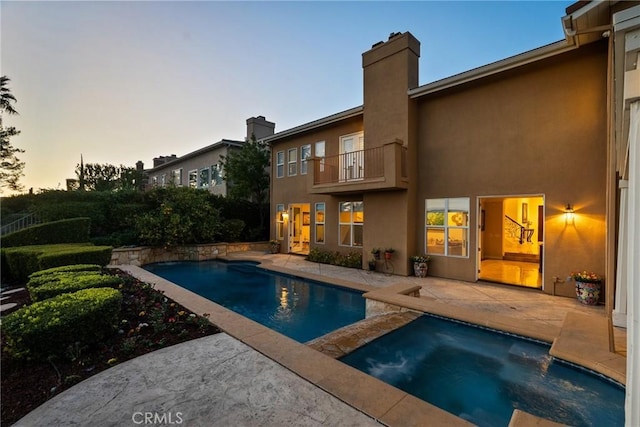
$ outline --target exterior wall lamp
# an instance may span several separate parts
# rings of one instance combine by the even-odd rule
[[[289,216],[288,211],[287,213],[286,211],[282,213],[282,215],[283,221],[287,221]]]
[[[574,211],[573,206],[569,203],[568,202],[564,210],[565,216],[565,224],[573,224],[574,222]]]

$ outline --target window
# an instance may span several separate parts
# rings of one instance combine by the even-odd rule
[[[463,257],[468,257],[469,223],[470,198],[452,198],[450,199],[429,199],[425,200],[425,238],[426,254]]]
[[[297,173],[297,148],[292,148],[288,150],[288,176],[295,176]]]
[[[311,145],[309,144],[310,145],[305,145],[301,147],[300,156],[300,174],[302,175],[307,174],[308,166],[308,160],[311,156]]]
[[[179,169],[174,169],[172,172],[171,179],[171,183],[176,186],[182,186],[182,170],[181,168]]]
[[[280,204],[276,205],[276,240],[280,240],[284,239],[284,212],[285,212],[283,204]]]
[[[152,179],[152,185],[153,187],[157,187],[158,185],[158,176],[153,176]]]
[[[325,203],[316,203],[315,206],[315,243],[319,243],[324,244],[325,242]]]
[[[199,175],[199,187],[201,188],[205,188],[209,187],[210,181],[210,169],[208,168],[204,168],[200,170]]]
[[[363,222],[364,220],[363,201],[356,201],[354,202],[341,202],[339,205],[339,245],[344,246],[362,246],[363,242]]]
[[[167,186],[166,185],[166,174],[162,174],[160,180],[160,185],[163,187]]]
[[[188,174],[188,184],[190,188],[197,188],[197,184],[198,172],[197,170],[190,170]]]
[[[315,143],[315,155],[317,158],[321,158],[319,166],[319,172],[324,172],[325,166],[325,159],[324,161],[325,153],[325,141],[319,141]]]
[[[284,151],[280,151],[276,153],[276,178],[280,178],[284,176]]]
[[[223,178],[222,173],[223,173],[221,164],[216,164],[211,166],[211,185],[214,186],[222,185]]]

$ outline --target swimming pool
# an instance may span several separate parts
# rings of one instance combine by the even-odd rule
[[[242,315],[303,343],[365,318],[365,301],[360,292],[328,285],[322,283],[269,272],[256,267],[255,263],[241,262],[204,261],[200,262],[173,262],[149,264],[142,267],[148,271],[181,286]]]
[[[479,426],[507,426],[514,409],[520,409],[534,415],[572,426],[624,426],[624,389],[613,382],[554,360],[549,355],[549,345],[428,315],[424,315],[411,323],[372,342],[341,359],[345,363],[382,380]]]

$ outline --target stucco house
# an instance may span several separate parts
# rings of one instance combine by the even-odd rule
[[[254,135],[258,140],[274,134],[275,123],[267,121],[263,115],[247,119],[247,134],[245,140],[236,140],[224,139],[179,157],[175,155],[157,157],[153,159],[153,168],[145,170],[148,188],[161,187],[171,185],[205,189],[214,194],[226,196],[230,183],[223,179],[224,175],[221,158],[227,156],[231,150],[240,150],[244,143]]]
[[[537,288],[554,295],[574,295],[574,284],[566,280],[572,270],[592,270],[605,277],[602,299],[620,327],[626,325],[629,280],[631,264],[637,265],[638,255],[629,253],[631,237],[640,242],[632,201],[632,185],[635,162],[629,128],[634,123],[633,102],[640,93],[640,78],[635,69],[640,45],[639,8],[634,2],[590,1],[572,4],[561,19],[566,39],[475,69],[421,86],[418,81],[420,43],[410,32],[394,33],[362,54],[364,104],[266,137],[272,149],[271,238],[281,241],[281,252],[306,255],[312,248],[361,253],[365,269],[373,248],[393,248],[394,274],[411,275],[410,255],[430,254],[429,275],[468,281],[486,280],[505,282],[490,275],[495,264],[514,262],[530,267],[521,271],[530,276],[525,283],[511,283]]]

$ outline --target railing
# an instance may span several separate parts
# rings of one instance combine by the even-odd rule
[[[505,230],[508,236],[519,241],[522,245],[525,241],[530,243],[533,235],[534,229],[526,228],[513,219],[507,215],[505,215]]]
[[[373,178],[384,177],[384,147],[378,147],[369,149],[356,151],[315,159],[313,163],[314,171],[314,184],[340,183],[363,180]]]
[[[33,213],[29,213],[14,221],[1,227],[0,231],[0,235],[3,236],[37,224],[41,222],[39,215]]]

